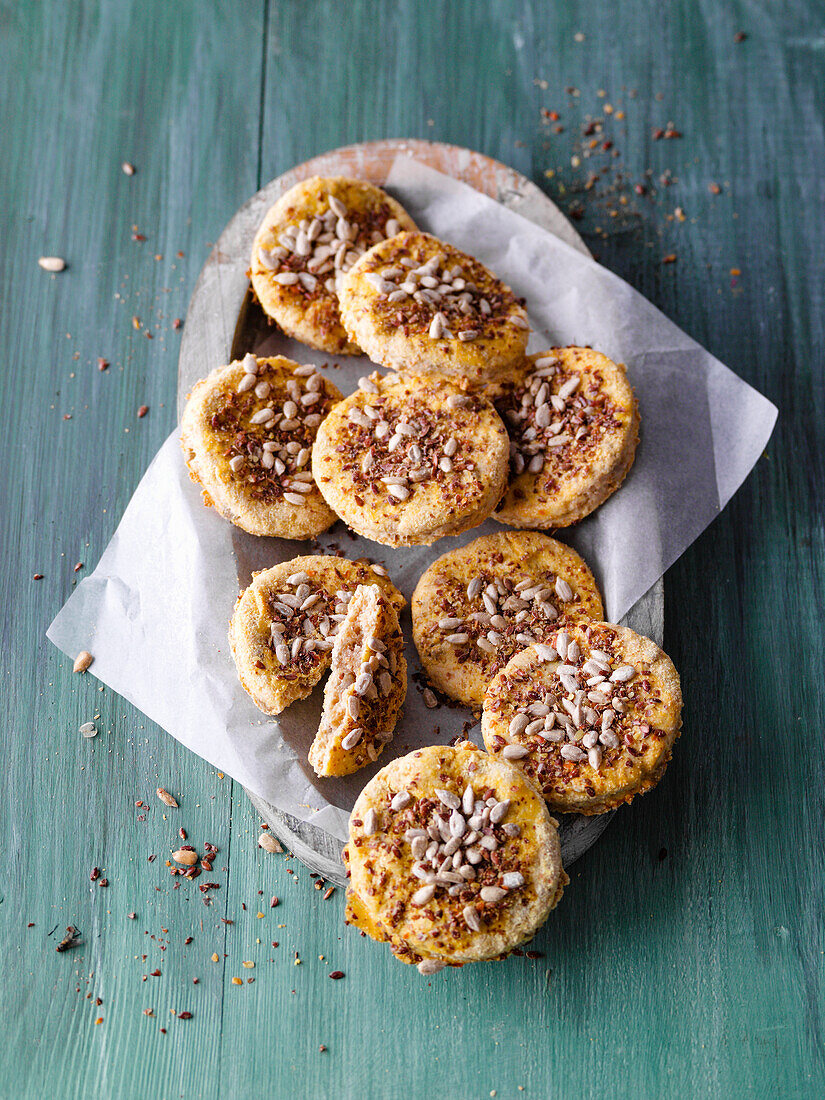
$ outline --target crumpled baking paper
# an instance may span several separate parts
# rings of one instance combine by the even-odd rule
[[[276,719],[262,716],[239,685],[228,645],[227,624],[240,589],[248,583],[252,571],[301,554],[319,552],[318,546],[245,535],[203,506],[200,493],[186,473],[176,431],[162,446],[140,483],[95,571],[82,582],[51,625],[47,637],[71,657],[84,648],[95,654],[91,672],[187,746],[277,808],[345,840],[348,813],[363,784],[394,755],[462,733],[471,712],[451,705],[426,710],[414,674],[421,669],[411,643],[408,701],[394,740],[377,764],[345,779],[317,779],[305,758],[320,714],[320,690]],[[561,535],[586,558],[601,586],[609,619],[618,622],[725,506],[764,450],[777,416],[775,407],[678,328],[625,282],[542,229],[464,184],[400,155],[386,183],[421,227],[477,256],[526,300],[533,329],[530,351],[568,344],[591,345],[626,365],[640,404],[641,439],[634,466],[621,489],[588,519]],[[389,549],[346,533],[340,524],[319,539],[320,546],[382,562],[408,599],[419,576],[436,556],[500,526],[491,520],[480,528],[428,548]],[[324,357],[278,335],[270,335],[249,350],[316,362]],[[330,376],[346,394],[369,367],[365,360],[343,358]],[[234,261],[246,268],[251,237]],[[410,638],[409,611],[401,621]]]

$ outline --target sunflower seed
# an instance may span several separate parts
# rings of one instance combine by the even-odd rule
[[[552,662],[558,660],[558,655],[552,646],[544,644],[537,644],[535,647],[536,654],[540,661],[545,662]]]
[[[483,583],[482,579],[479,577],[475,577],[470,583],[467,588],[467,598],[471,600],[476,598],[481,590]]]
[[[402,810],[410,804],[412,800],[411,796],[408,791],[404,790],[397,793],[393,798],[390,804],[392,810],[397,811]]]
[[[525,729],[529,720],[527,714],[519,713],[511,719],[508,729],[511,736],[519,736]]]
[[[78,673],[82,673],[86,671],[93,662],[94,658],[90,652],[84,650],[79,652],[73,664],[73,672]]]
[[[420,974],[424,976],[431,976],[444,969],[446,964],[434,959],[424,959],[417,964],[417,969]]]
[[[492,824],[497,824],[503,821],[507,814],[511,805],[511,801],[506,799],[496,803],[490,812],[490,820]]]
[[[558,392],[558,396],[563,400],[565,400],[575,392],[579,385],[581,380],[579,376],[575,376],[570,378],[567,382],[562,385]]]
[[[462,911],[462,916],[467,926],[471,931],[478,932],[481,928],[478,912],[473,905],[467,905]]]
[[[65,259],[55,256],[45,256],[39,258],[37,262],[42,269],[52,273],[57,273],[62,271],[67,267]]]
[[[636,674],[636,670],[634,666],[627,664],[619,666],[610,677],[610,681],[616,683],[622,683],[630,681]]]
[[[523,758],[528,755],[528,748],[518,745],[507,745],[502,752],[502,756],[508,760],[518,760]],[[539,728],[543,728],[543,719],[539,724]]]
[[[446,617],[439,620],[438,625],[441,630],[452,630],[463,625],[463,619],[452,617]]]
[[[435,894],[436,888],[435,884],[428,884],[415,891],[411,897],[411,903],[416,906],[422,906],[431,901]]]
[[[363,732],[361,728],[354,729],[343,738],[341,742],[341,747],[346,751],[348,751],[356,746],[361,739]]]
[[[496,886],[483,886],[480,891],[481,900],[487,903],[495,903],[505,898],[507,894],[506,890]]]
[[[452,409],[463,407],[465,407],[470,404],[470,399],[468,396],[461,394],[455,394],[449,396],[446,401],[447,406]]]

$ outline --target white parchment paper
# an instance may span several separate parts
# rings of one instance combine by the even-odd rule
[[[227,624],[240,588],[248,584],[252,571],[298,555],[340,549],[352,559],[363,555],[383,563],[408,600],[418,578],[434,557],[500,526],[493,521],[456,539],[443,539],[430,548],[393,550],[350,535],[340,524],[313,544],[254,538],[234,528],[204,506],[185,469],[176,432],[166,441],[145,474],[96,570],[81,583],[49,628],[48,638],[71,657],[84,648],[95,654],[91,672],[187,746],[275,806],[344,840],[349,810],[364,783],[393,756],[460,734],[471,713],[457,706],[426,710],[414,674],[421,670],[413,646],[407,646],[411,677],[403,721],[378,764],[344,780],[318,780],[305,759],[320,712],[320,690],[275,720],[261,715],[240,687],[228,647]],[[421,227],[477,256],[526,299],[533,330],[530,351],[568,344],[590,345],[626,364],[641,407],[641,439],[634,467],[621,489],[592,516],[563,535],[587,560],[601,585],[609,618],[617,622],[725,506],[763,451],[775,423],[776,408],[685,334],[625,282],[543,230],[465,185],[405,157],[398,157],[386,183]],[[318,363],[319,354],[275,334],[248,349]],[[369,367],[364,359],[343,359],[331,375],[345,394]],[[251,239],[233,260],[245,268]],[[410,637],[409,612],[401,622]]]

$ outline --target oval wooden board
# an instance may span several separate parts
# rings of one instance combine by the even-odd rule
[[[253,236],[266,210],[295,183],[312,176],[344,175],[383,184],[395,158],[403,153],[467,183],[589,255],[586,246],[564,215],[536,185],[514,170],[479,153],[458,146],[416,140],[397,139],[362,143],[333,150],[296,166],[263,187],[240,208],[220,236],[200,274],[187,313],[179,361],[178,384],[179,415],[194,383],[216,365],[226,363],[261,345],[273,331],[252,295],[246,273]],[[327,832],[284,813],[247,790],[250,799],[264,820],[298,858],[329,881],[344,883],[340,841]],[[592,817],[564,815],[561,824],[562,855],[567,867],[597,841],[613,814]],[[630,611],[622,623],[662,644],[664,619],[663,583],[661,579]]]

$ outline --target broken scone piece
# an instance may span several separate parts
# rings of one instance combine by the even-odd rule
[[[430,975],[448,965],[501,958],[532,937],[559,901],[568,879],[563,869],[557,824],[548,811],[538,789],[506,760],[485,754],[467,741],[454,746],[424,747],[388,764],[363,789],[352,811],[344,857],[349,873],[347,921],[379,941],[384,941],[401,961],[416,964],[421,974]]]
[[[325,688],[321,724],[309,752],[309,760],[318,776],[345,776],[376,760],[391,738],[406,695],[407,666],[403,651],[403,638],[394,604],[378,585],[360,585],[351,596],[346,615],[338,630],[333,648],[331,672]]]
[[[266,714],[277,715],[294,702],[308,696],[330,666],[335,637],[346,615],[352,594],[359,585],[378,585],[399,612],[406,601],[389,579],[383,567],[370,564],[363,559],[352,561],[331,555],[314,555],[295,558],[254,574],[252,582],[240,595],[230,622],[229,639],[240,682],[255,704]]]

